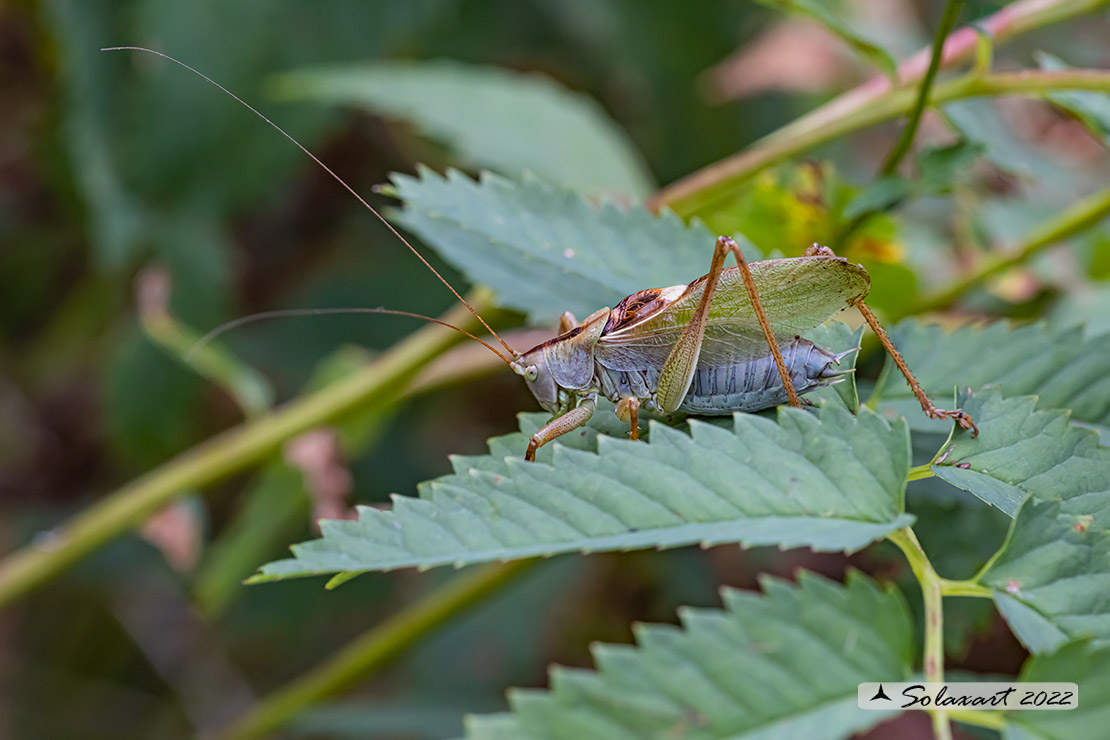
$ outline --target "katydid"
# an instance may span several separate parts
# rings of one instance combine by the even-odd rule
[[[568,313],[564,315],[559,336],[517,356],[510,362],[513,370],[524,377],[536,400],[555,417],[530,438],[525,459],[533,460],[538,447],[586,423],[595,410],[599,393],[617,403],[616,415],[631,425],[630,437],[637,439],[639,407],[667,414],[678,411],[711,416],[769,408],[787,401],[794,407],[802,406],[798,395],[835,382],[844,376],[832,369],[843,355],[831,354],[799,336],[844,309],[855,305],[891,354],[929,418],[951,418],[977,434],[973,419],[961,411],[938,410],[929,400],[863,300],[871,285],[866,270],[835,255],[831,249],[814,245],[800,258],[759,261],[749,265],[734,240],[724,236],[718,238],[709,273],[686,285],[641,291],[622,300],[614,310],[600,309],[578,325]],[[735,256],[737,268],[723,268],[729,253]]]
[[[358,311],[412,316],[447,326],[482,344],[522,376],[540,405],[554,418],[530,438],[524,459],[534,461],[537,448],[587,423],[596,409],[599,395],[615,401],[617,417],[630,424],[630,437],[637,440],[639,408],[666,414],[720,415],[771,408],[786,402],[800,408],[800,395],[843,379],[845,374],[833,368],[846,353],[835,355],[800,337],[844,308],[855,306],[889,352],[929,418],[951,418],[977,435],[973,420],[965,412],[936,409],[863,301],[871,286],[866,270],[835,255],[829,248],[814,245],[801,257],[748,263],[734,240],[723,235],[717,239],[709,272],[691,283],[639,291],[621,300],[614,309],[601,308],[580,323],[569,313],[563,314],[559,335],[523,353],[514,350],[381,214],[311,152],[241,98],[193,68],[163,53],[138,47],[115,47],[106,50],[134,50],[156,54],[197,74],[251,110],[297,146],[373,214],[468,308],[508,354],[455,326],[425,316],[386,309],[352,309]],[[205,336],[203,343],[229,327],[254,319],[299,312],[281,311],[241,318]],[[723,266],[731,253],[738,267]]]

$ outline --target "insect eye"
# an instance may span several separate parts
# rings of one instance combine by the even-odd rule
[[[534,382],[538,377],[538,369],[536,365],[529,365],[525,370],[524,377],[526,381],[530,382]]]

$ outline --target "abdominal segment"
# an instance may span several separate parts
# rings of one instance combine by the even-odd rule
[[[788,399],[780,379],[773,356],[768,355],[747,361],[718,365],[699,363],[690,386],[677,411],[698,415],[728,415],[735,411],[757,411],[786,403]],[[833,354],[807,340],[799,338],[779,346],[798,394],[803,394],[842,380],[849,373],[836,370],[840,358],[849,353]],[[599,366],[598,378],[603,395],[613,401],[630,396],[641,399],[651,406],[650,399],[657,387],[659,371],[652,369],[625,371],[616,371]]]

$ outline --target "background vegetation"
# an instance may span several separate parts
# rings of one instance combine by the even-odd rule
[[[292,737],[442,738],[461,735],[464,713],[504,711],[507,686],[547,687],[549,664],[594,667],[591,642],[631,643],[633,622],[677,622],[679,606],[722,607],[721,584],[754,590],[760,573],[794,579],[800,567],[842,582],[852,567],[902,588],[912,610],[922,609],[911,565],[889,542],[850,554],[735,546],[558,557],[485,570],[375,573],[330,592],[319,577],[243,587],[242,580],[316,532],[317,517],[343,518],[454,469],[447,455],[484,455],[487,438],[517,429],[516,413],[536,409],[521,382],[478,348],[447,350],[453,341],[403,318],[356,316],[292,319],[240,328],[187,364],[180,357],[198,333],[234,317],[268,309],[378,305],[465,320],[450,296],[396,239],[285,140],[202,80],[148,55],[98,52],[104,46],[141,43],[183,59],[263,108],[363,193],[392,180],[408,225],[441,254],[427,253],[452,281],[494,286],[472,294],[500,325],[543,324],[565,307],[587,312],[638,288],[691,280],[707,267],[712,233],[743,233],[763,253],[797,254],[816,240],[869,267],[873,306],[889,320],[925,315],[950,329],[978,320],[1052,321],[1024,329],[950,333],[904,324],[900,333],[913,365],[942,393],[1001,382],[1007,397],[979,396],[981,413],[1020,419],[993,441],[1013,458],[982,459],[983,449],[958,445],[939,476],[963,488],[958,459],[986,472],[1035,457],[1051,470],[1075,471],[1081,457],[1093,497],[1110,489],[1104,447],[1047,408],[1063,408],[1098,432],[1107,424],[1110,245],[1110,100],[1103,90],[1108,66],[1106,2],[931,2],[785,3],[550,2],[208,2],[54,0],[0,8],[0,329],[0,552],[0,719],[5,737],[36,738],[259,737],[278,730]],[[515,297],[517,243],[500,257],[479,244],[497,241],[512,197],[587,237],[598,196],[623,209],[667,205],[709,228],[645,225],[642,239],[575,242],[614,250],[590,272],[546,273]],[[933,478],[912,483],[906,502],[932,566],[949,579],[971,579],[1003,541],[1025,493],[1066,500],[1073,490],[997,487],[976,499]],[[947,669],[1014,675],[1032,652],[1060,644],[982,599],[945,601]],[[958,15],[958,26],[977,21],[991,33],[957,32],[910,150],[899,147],[930,53],[902,66],[911,82],[887,94],[883,78]],[[918,466],[944,445],[944,429],[922,423],[866,343],[859,374],[878,409],[907,414]],[[845,592],[876,604],[869,618],[907,656],[923,644],[900,608],[857,577]],[[1103,508],[1073,512],[1098,536],[1084,572],[1049,576],[1094,596],[1106,592]],[[747,621],[773,621],[793,598],[836,601],[819,581],[804,579],[795,597],[772,585],[758,605],[733,596],[728,606]],[[908,716],[874,727],[867,738],[931,736],[928,716]],[[1048,618],[1060,635],[1108,637],[1105,608],[1090,604],[1086,626]],[[477,186],[416,168],[502,175]],[[1006,737],[1099,737],[1032,725]],[[479,247],[436,235],[443,219],[469,230]],[[656,242],[674,244],[682,274],[668,274]],[[1006,561],[975,587],[1007,590]],[[493,458],[524,450],[520,434],[493,446]],[[348,76],[322,66],[392,61]],[[179,459],[175,457],[247,419],[245,427]],[[1078,368],[1071,376],[1044,383],[1043,368]],[[1041,412],[1012,399],[1014,394],[1040,394]],[[1090,645],[1071,645],[1078,676]],[[477,194],[455,217],[459,187]],[[1058,70],[1026,77],[993,77],[1020,69]],[[721,163],[700,180],[682,180],[709,163]],[[1031,438],[1048,440],[1032,454],[1019,446]],[[963,726],[956,731],[994,737],[990,728]],[[300,434],[325,420],[330,433]],[[511,340],[527,347],[543,330]]]

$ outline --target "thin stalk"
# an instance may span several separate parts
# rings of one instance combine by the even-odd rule
[[[417,602],[356,638],[328,660],[267,697],[223,731],[213,736],[209,740],[253,740],[267,736],[282,727],[298,714],[322,700],[337,694],[380,670],[418,641],[466,609],[480,602],[537,563],[536,558],[478,568],[458,576]]]
[[[184,360],[201,335],[169,312],[170,279],[168,273],[156,268],[148,268],[141,273],[136,281],[136,301],[140,322],[148,338],[162,346],[170,356],[210,382],[224,390],[238,404],[247,419],[255,418],[269,410],[273,404],[273,391],[265,377],[249,365],[221,346],[213,344],[206,345],[190,360]]]
[[[706,205],[729,195],[754,173],[835,138],[908,112],[914,103],[913,89],[894,88],[886,76],[878,76],[756,142],[744,151],[699,170],[660,191],[649,199],[648,206],[654,210],[667,206],[682,216],[689,216]],[[975,25],[999,43],[1035,29],[1075,17],[1110,4],[1110,0],[1020,0],[979,21]],[[964,26],[950,35],[944,45],[940,65],[949,68],[973,57],[979,44],[979,30]],[[905,85],[919,81],[927,71],[932,49],[926,49],[899,65],[898,78]],[[947,87],[948,95],[939,95],[940,85],[933,97],[933,103],[992,92]],[[1008,91],[999,89],[994,94],[1009,92],[1033,92],[1029,89]],[[965,92],[962,96],[950,97],[953,91]],[[1038,92],[1050,91],[1051,86],[1043,86]]]
[[[1075,203],[1063,212],[1041,225],[1005,254],[984,260],[976,269],[970,271],[945,291],[924,299],[911,313],[940,310],[949,307],[970,290],[995,275],[1024,263],[1039,252],[1091,227],[1110,216],[1110,187],[1092,194]]]
[[[993,598],[993,593],[991,589],[979,583],[974,579],[954,581],[954,580],[941,579],[941,591],[944,596],[957,596],[983,598]]]
[[[872,101],[868,107],[853,110],[841,117],[827,121],[820,130],[794,132],[787,127],[756,142],[736,168],[718,182],[706,183],[700,190],[691,192],[687,200],[667,200],[668,189],[663,191],[648,206],[657,208],[667,204],[681,215],[687,215],[730,194],[751,174],[824,143],[906,113],[912,106],[915,99],[914,90],[899,89]],[[1015,94],[1038,95],[1059,90],[1082,90],[1110,92],[1110,72],[1103,70],[1072,70],[1052,71],[1029,70],[1020,72],[963,77],[935,84],[931,99],[934,105],[966,98]]]
[[[964,3],[957,0],[948,0],[933,42],[931,59],[925,75],[918,89],[918,94],[906,125],[888,155],[880,169],[880,177],[892,176],[911,148],[929,99],[937,73],[940,68],[945,39],[953,28]],[[851,235],[880,210],[869,209],[853,217],[840,231],[835,240],[835,246],[838,251],[846,244]]]
[[[924,479],[934,476],[931,466],[931,462],[923,465],[912,467],[908,472],[906,478],[907,482]]]
[[[400,391],[410,380],[415,372],[461,339],[459,334],[434,326],[422,328],[358,372],[319,391],[217,435],[110,494],[61,527],[0,561],[0,608],[12,602],[61,573],[113,539],[143,522],[146,518],[186,492],[221,480],[272,454],[291,438]],[[467,309],[457,305],[443,319],[467,329],[477,324]],[[482,311],[490,304],[488,293],[480,293],[471,302]]]
[[[929,100],[929,95],[940,67],[946,38],[952,30],[964,5],[960,0],[948,0],[934,38],[929,66],[921,83],[918,87],[918,95],[908,121],[899,138],[889,154],[880,171],[884,176],[893,174],[910,150],[922,117]]]
[[[995,711],[972,710],[964,709],[949,709],[949,716],[954,720],[966,724],[996,730],[1002,730],[1006,727],[1007,723],[1004,713]]]
[[[926,682],[944,682],[943,618],[943,581],[935,571],[911,528],[906,527],[889,534],[887,538],[900,548],[905,555],[922,590],[924,605],[924,657],[923,674]],[[953,740],[950,720],[947,710],[931,710],[935,740]]]

